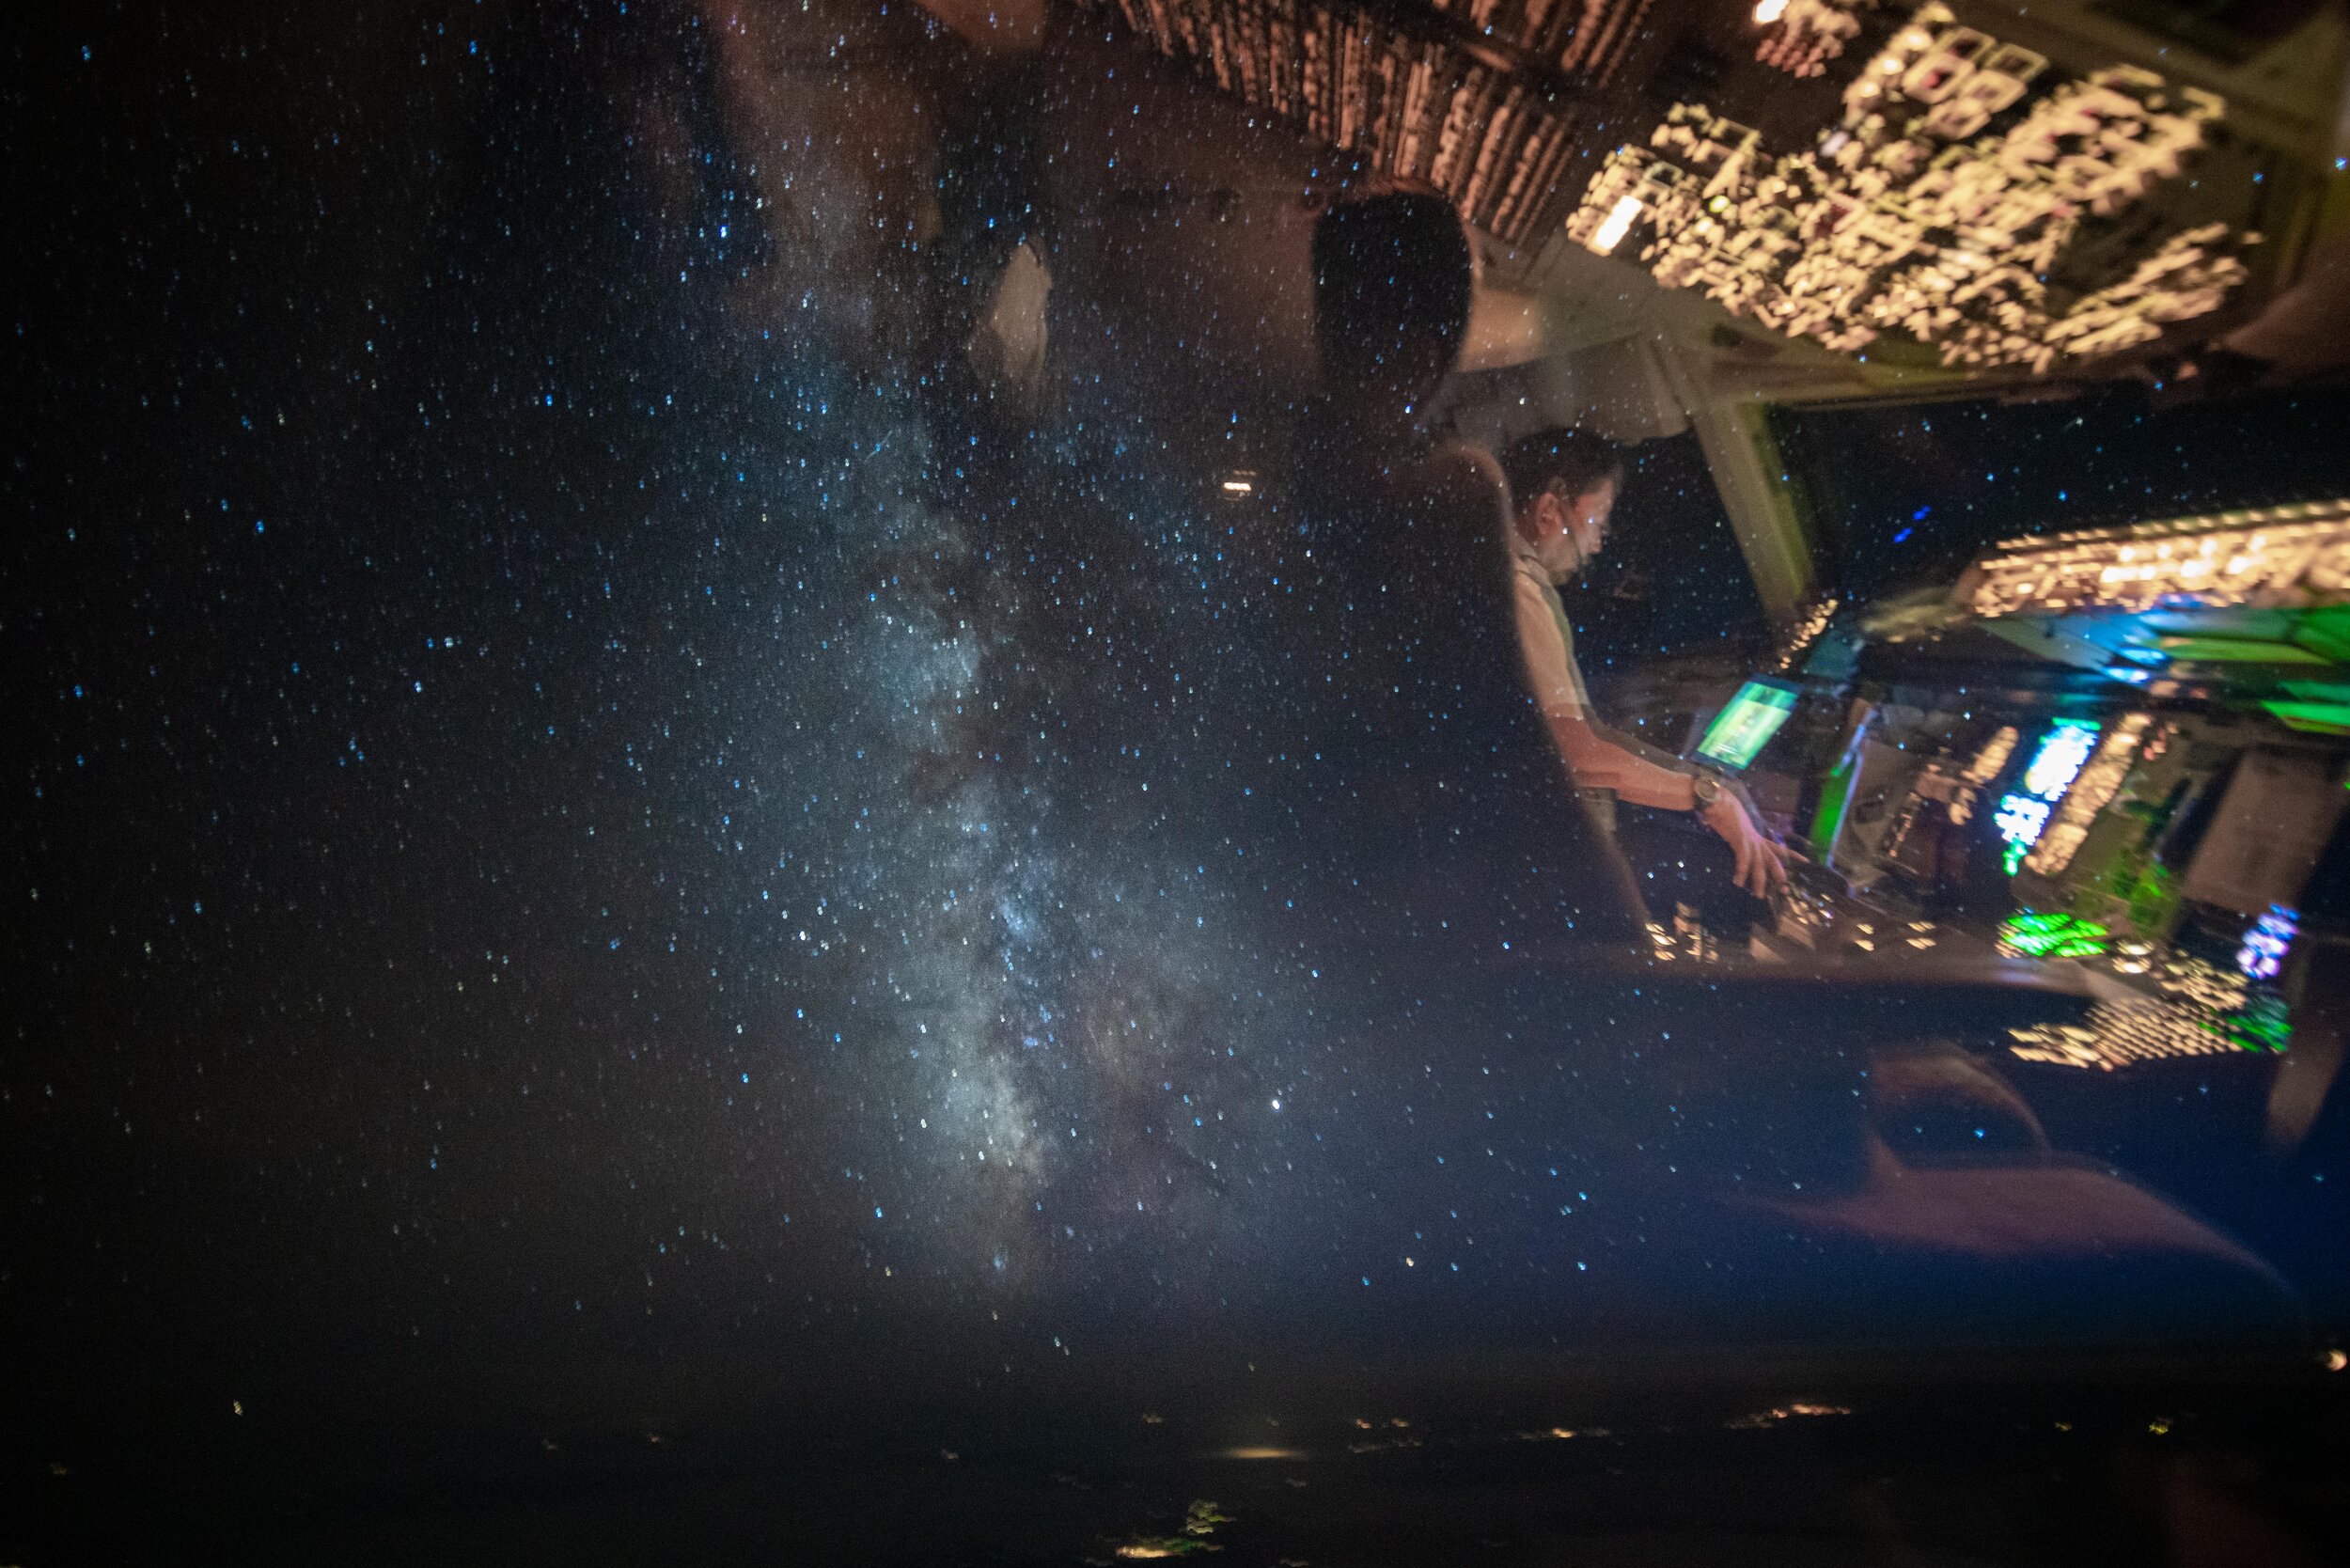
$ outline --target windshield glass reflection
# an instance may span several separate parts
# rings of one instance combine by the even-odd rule
[[[872,1398],[1273,1375],[1535,1376],[1687,1354],[2261,1356],[2316,1366],[2350,1311],[2340,1164],[2350,588],[2339,173],[2312,118],[2341,88],[2334,10],[2116,24],[1822,3],[1648,22],[1642,6],[1118,4],[634,7],[569,20],[207,23],[202,47],[121,26],[63,55],[57,125],[109,130],[50,167],[50,275],[18,337],[43,391],[22,442],[12,642],[31,678],[17,857],[29,1003],[0,1086],[30,1238],[5,1320],[69,1388],[119,1356],[204,1409],[338,1383],[354,1403],[663,1388],[668,1367]]]

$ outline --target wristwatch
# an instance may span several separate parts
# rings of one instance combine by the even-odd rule
[[[1690,774],[1694,801],[1693,810],[1700,813],[1710,808],[1722,796],[1723,785],[1719,777],[1709,772],[1700,770]]]

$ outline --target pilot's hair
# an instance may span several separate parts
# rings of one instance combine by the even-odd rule
[[[1567,427],[1552,427],[1518,440],[1498,455],[1514,510],[1522,511],[1547,492],[1570,501],[1608,480],[1622,486],[1625,468],[1623,449],[1602,436]]]
[[[1366,376],[1384,347],[1408,337],[1434,336],[1445,344],[1448,368],[1465,340],[1473,275],[1467,235],[1450,201],[1435,194],[1393,190],[1350,198],[1327,210],[1316,223],[1312,243],[1317,340],[1324,367],[1343,380]]]

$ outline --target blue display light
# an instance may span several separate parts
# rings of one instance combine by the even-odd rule
[[[2016,872],[2028,854],[2045,830],[2052,813],[2088,761],[2103,727],[2092,721],[2060,718],[2042,738],[2020,781],[2020,790],[2003,795],[1992,819],[2006,844],[2002,867],[2010,876]]]
[[[2297,910],[2273,903],[2247,931],[2235,959],[2238,967],[2248,979],[2272,980],[2280,973],[2283,960],[2297,933]]]

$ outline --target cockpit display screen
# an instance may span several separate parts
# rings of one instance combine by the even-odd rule
[[[1742,770],[1750,764],[1794,713],[1796,698],[1795,687],[1761,678],[1747,680],[1708,725],[1696,749],[1697,757],[1732,770]]]

